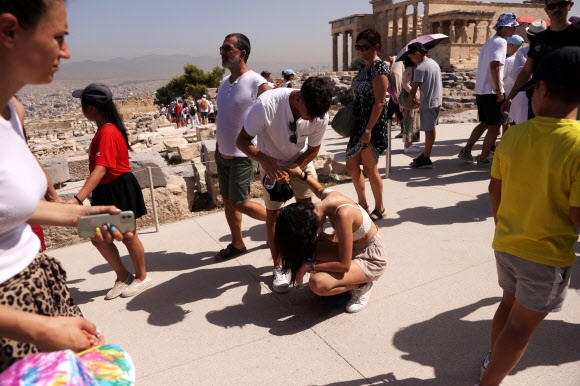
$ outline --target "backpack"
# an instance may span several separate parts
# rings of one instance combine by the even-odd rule
[[[201,102],[201,109],[204,110],[208,110],[208,104],[207,100],[203,99]]]

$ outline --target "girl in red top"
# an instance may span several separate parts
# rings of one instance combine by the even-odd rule
[[[129,159],[129,145],[126,129],[113,101],[110,89],[104,84],[92,83],[84,89],[73,92],[73,96],[81,99],[83,113],[88,120],[96,122],[98,129],[89,149],[89,165],[90,175],[82,188],[77,195],[67,202],[73,204],[80,204],[92,193],[91,205],[114,205],[123,211],[130,210],[134,212],[136,219],[147,213],[142,193],[138,183],[130,168]],[[112,239],[100,241],[91,240],[95,246],[111,266],[117,275],[116,281],[113,288],[106,294],[105,299],[109,300],[119,296],[126,297],[137,295],[151,286],[152,281],[146,272],[144,247],[136,234],[132,237],[124,237],[122,241],[127,248],[135,269],[135,277],[128,271],[121,261],[119,252]]]

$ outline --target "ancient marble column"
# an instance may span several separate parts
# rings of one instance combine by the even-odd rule
[[[419,16],[418,11],[418,7],[419,3],[417,2],[413,4],[414,9],[413,16],[413,35],[412,33],[413,38],[416,38],[418,35],[418,18]]]
[[[450,21],[449,30],[449,40],[451,44],[455,43],[455,19],[451,19]]]
[[[493,23],[492,21],[488,21],[486,37],[486,40],[490,40],[493,35]]]
[[[473,39],[473,43],[475,44],[479,43],[479,27],[480,21],[475,21],[474,32]]]
[[[390,45],[389,42],[390,36],[389,31],[390,33],[390,17],[388,9],[384,14],[384,21],[383,25],[384,31],[384,38],[382,46],[384,49],[386,54],[388,54],[389,49]]]
[[[468,22],[467,20],[463,20],[462,31],[462,43],[468,43]]]
[[[348,44],[348,36],[350,31],[344,31],[343,34],[343,48],[342,57],[343,61],[342,65],[343,71],[348,71],[349,66],[348,59],[348,53],[349,49]]]
[[[398,31],[399,27],[398,16],[398,8],[393,8],[393,51],[397,53],[398,53],[399,49],[397,39],[398,41]]]
[[[408,6],[403,6],[402,9],[402,45],[407,44],[408,28],[408,16],[407,12],[408,10]]]
[[[332,35],[332,68],[334,72],[338,71],[338,46],[337,48],[338,40],[338,35],[340,34],[335,33],[333,34]]]
[[[437,29],[437,33],[443,34],[441,33],[443,33],[442,22],[438,22]]]

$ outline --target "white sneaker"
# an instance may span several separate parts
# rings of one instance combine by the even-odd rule
[[[149,275],[147,275],[144,281],[138,282],[135,280],[121,293],[121,297],[125,298],[134,296],[144,291],[149,288],[153,284],[153,280],[151,279]]]
[[[273,271],[273,288],[275,292],[280,293],[284,293],[288,291],[289,289],[289,283],[286,277],[286,273],[283,270],[282,266],[276,266]]]
[[[421,148],[415,145],[410,145],[409,147],[405,147],[404,150],[404,154],[408,154],[417,153],[421,152],[423,150]]]
[[[373,282],[368,282],[353,290],[351,290],[351,297],[350,301],[346,304],[346,312],[351,313],[355,313],[360,311],[364,309],[368,301],[373,286]]]
[[[134,276],[131,274],[129,274],[124,282],[121,283],[116,281],[112,289],[106,294],[105,299],[106,300],[110,300],[115,298],[122,294],[122,293],[134,280]]]

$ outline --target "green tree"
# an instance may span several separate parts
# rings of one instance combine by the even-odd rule
[[[211,72],[206,72],[191,64],[184,65],[184,73],[171,79],[167,84],[156,91],[155,99],[154,103],[158,105],[167,105],[176,98],[180,97],[184,98],[188,96],[193,97],[200,96],[205,93],[207,88],[217,88],[225,73],[225,69],[218,67],[213,68]]]
[[[351,62],[349,68],[350,71],[358,71],[361,66],[362,65],[364,64],[364,60],[359,56],[356,56]]]

